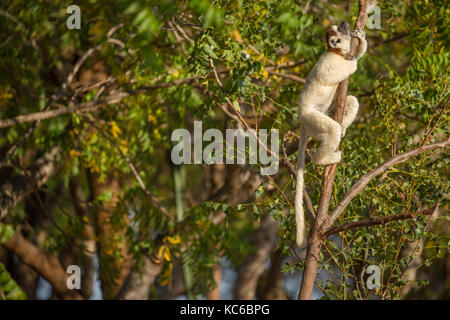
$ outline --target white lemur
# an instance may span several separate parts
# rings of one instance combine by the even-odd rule
[[[321,142],[320,146],[312,156],[311,161],[320,165],[326,165],[336,163],[341,160],[341,151],[336,151],[341,139],[344,135],[346,129],[353,121],[358,111],[359,105],[356,97],[349,95],[347,97],[342,125],[331,118],[328,114],[332,105],[338,84],[357,70],[357,60],[365,54],[367,47],[364,30],[354,30],[351,34],[349,24],[344,22],[339,26],[333,25],[327,29],[326,36],[327,48],[309,74],[299,99],[299,117],[301,126],[295,203],[297,234],[297,245],[302,246],[306,239],[303,204],[305,153],[307,137],[311,136]],[[351,57],[351,37],[359,38],[359,43],[355,55]]]

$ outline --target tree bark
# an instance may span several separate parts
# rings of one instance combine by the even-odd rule
[[[68,276],[56,256],[45,253],[25,238],[17,231],[13,236],[13,237],[3,244],[4,247],[14,252],[23,262],[31,267],[35,270],[50,283],[55,291],[64,299],[82,299],[81,295],[79,294],[77,290],[69,290],[67,287],[67,280]]]
[[[86,200],[83,194],[81,184],[76,176],[69,181],[69,189],[74,209],[78,217],[83,219],[84,223],[82,233],[80,238],[75,239],[76,245],[70,247],[62,252],[60,259],[64,266],[81,263],[83,270],[81,285],[81,293],[84,298],[87,299],[92,295],[95,279],[95,268],[94,257],[96,253],[96,236],[92,217],[89,212]]]
[[[328,216],[328,211],[337,164],[325,166],[321,191],[321,195],[315,221],[310,234],[308,241],[305,263],[305,268],[302,277],[301,285],[298,297],[299,300],[310,300],[313,292],[314,282],[316,278],[320,251],[323,241],[320,235]],[[347,96],[349,77],[340,83],[336,92],[334,105],[335,113],[334,118],[338,123],[342,123]],[[359,12],[357,21],[355,25],[355,29],[364,29],[366,23],[369,6],[374,5],[375,1],[371,1],[359,0]],[[351,44],[351,53],[354,54],[359,41],[358,39],[352,37]]]
[[[118,293],[130,271],[132,264],[132,258],[128,251],[128,243],[125,234],[129,224],[128,213],[126,212],[118,214],[115,210],[118,200],[119,202],[120,182],[112,173],[103,182],[99,182],[97,174],[90,174],[89,179],[92,201],[105,192],[109,191],[112,195],[112,199],[103,203],[98,206],[95,217],[95,226],[97,238],[97,245],[99,257],[99,271],[103,295],[104,299],[113,299]]]
[[[149,291],[151,287],[154,283],[156,278],[161,271],[163,264],[159,261],[153,257],[150,257],[144,254],[144,265],[142,270],[138,270],[135,266],[131,271],[125,281],[123,286],[116,297],[117,299],[134,300],[145,300],[149,299]]]
[[[220,287],[222,276],[222,266],[219,264],[212,266],[212,270],[215,283],[216,283],[216,287],[213,288],[209,290],[206,294],[206,298],[209,300],[220,300],[221,296],[220,293],[221,285]]]
[[[257,250],[247,258],[239,268],[235,288],[235,299],[244,300],[249,300],[254,299],[257,287],[257,283],[264,270],[267,261],[270,255],[278,228],[278,224],[269,213],[262,218],[261,224],[254,237],[254,244]]]
[[[284,274],[281,270],[283,261],[282,253],[282,249],[277,249],[271,253],[271,264],[269,270],[262,276],[258,286],[256,294],[258,300],[285,300],[287,296],[283,289]]]

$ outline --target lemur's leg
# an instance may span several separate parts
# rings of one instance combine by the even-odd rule
[[[320,146],[312,156],[311,160],[315,163],[322,165],[326,165],[338,162],[341,160],[341,152],[336,150],[339,144],[341,137],[341,125],[326,115],[318,111],[311,111],[303,115],[300,119],[301,123],[305,126],[309,135],[321,142]]]
[[[358,100],[355,96],[349,95],[347,98],[344,113],[342,124],[342,133],[341,131],[342,138],[345,134],[346,128],[348,128],[354,120],[358,112],[359,106]]]

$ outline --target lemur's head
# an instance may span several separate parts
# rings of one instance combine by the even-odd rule
[[[328,27],[326,34],[327,50],[336,53],[340,55],[345,56],[350,52],[350,45],[351,41],[350,30],[350,25],[344,21],[338,26],[335,25]]]

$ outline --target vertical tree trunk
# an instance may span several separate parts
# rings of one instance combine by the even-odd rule
[[[97,239],[98,237],[99,270],[103,295],[104,299],[113,299],[121,288],[132,266],[132,258],[128,251],[127,241],[124,236],[129,222],[128,217],[128,213],[122,213],[124,217],[120,217],[121,223],[112,221],[114,210],[118,200],[120,184],[117,178],[112,174],[103,182],[99,182],[97,174],[90,174],[89,179],[92,200],[94,200],[108,190],[112,195],[112,199],[103,203],[97,209],[95,220]]]
[[[182,166],[174,166],[173,169],[175,195],[176,209],[177,221],[182,221],[184,217],[184,197],[185,175],[185,168]],[[192,291],[192,275],[189,266],[183,257],[182,266],[183,274],[186,293],[187,298],[191,300],[196,298],[195,297]]]
[[[262,217],[260,225],[253,237],[252,242],[256,250],[247,257],[239,268],[235,288],[235,299],[240,300],[251,300],[255,298],[256,291],[259,278],[263,273],[274,243],[278,229],[278,224],[269,213]]]
[[[256,296],[257,300],[286,300],[287,298],[286,294],[283,288],[284,273],[281,271],[284,259],[283,260],[282,251],[279,247],[270,254],[270,268],[261,276],[261,280],[259,281],[257,290],[256,291]]]
[[[213,266],[213,274],[214,280],[217,286],[207,292],[206,297],[209,300],[220,300],[221,296],[220,295],[220,290],[221,286],[220,286],[222,275],[222,266],[219,264]]]
[[[314,225],[309,236],[305,263],[305,267],[302,278],[298,299],[301,300],[310,300],[313,292],[314,282],[316,278],[318,266],[320,250],[323,242],[321,235],[323,230],[328,227],[329,222],[328,215],[328,211],[337,164],[325,166],[324,170],[320,201]],[[338,123],[342,122],[347,96],[349,77],[340,83],[335,94],[334,108],[335,112],[334,118]],[[357,21],[355,25],[355,29],[364,29],[367,19],[368,12],[373,5],[375,5],[376,1],[371,1],[359,0],[359,12]],[[352,38],[351,43],[351,51],[353,55],[360,40]]]

